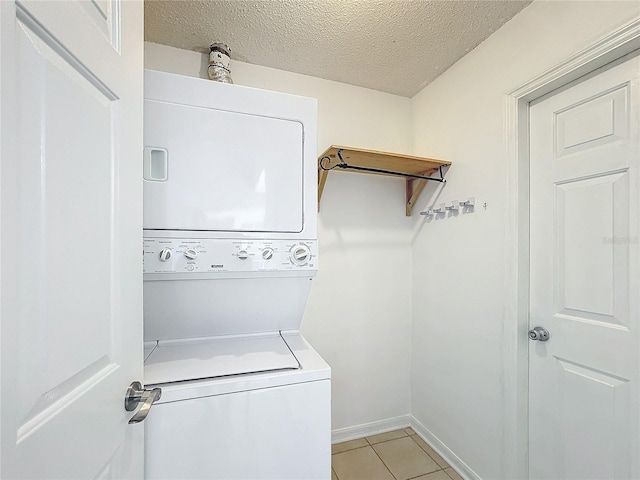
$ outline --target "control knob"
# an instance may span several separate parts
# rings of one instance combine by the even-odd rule
[[[270,247],[267,247],[262,250],[262,258],[265,260],[269,260],[273,257],[274,253],[274,249]]]
[[[238,253],[238,258],[242,260],[246,260],[248,257],[249,256],[247,250],[240,250]]]
[[[171,257],[172,253],[170,248],[163,248],[160,252],[159,257],[162,262],[164,262],[168,261]]]
[[[292,262],[296,265],[302,266],[306,264],[309,260],[311,256],[311,252],[308,246],[304,244],[298,244],[293,247],[290,251],[290,258]]]
[[[194,249],[187,249],[184,253],[185,257],[191,260],[195,259],[196,258],[198,254],[196,250]]]

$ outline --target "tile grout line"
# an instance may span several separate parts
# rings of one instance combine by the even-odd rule
[[[452,468],[448,463],[448,462],[440,457],[447,465],[447,467],[441,467],[440,465],[435,458],[433,458],[429,452],[422,447],[423,446],[412,437],[416,436],[420,437],[416,434],[417,435],[411,435],[410,438],[436,463],[441,470],[445,470],[448,468]],[[427,442],[423,440],[430,448],[433,448]]]
[[[370,445],[370,447],[378,457],[383,464],[387,469],[391,475],[393,479],[398,480],[399,480],[393,473],[384,461],[380,456],[377,451],[373,448],[373,445]],[[385,442],[381,442],[379,443],[383,443]]]
[[[350,449],[334,453],[330,454],[333,456],[333,455],[337,455],[343,453],[344,453],[362,448],[365,448],[372,445],[367,444],[362,446],[351,448]]]
[[[435,471],[417,475],[404,480],[411,480],[426,475],[430,475],[442,471],[449,477],[448,473],[443,471],[446,469],[441,467],[432,458],[427,452],[421,449],[429,458],[431,458],[438,467],[438,470]],[[396,477],[377,452],[374,448],[372,444],[368,445],[370,446],[387,469],[395,480],[401,480]],[[393,440],[397,440],[400,438],[404,438],[405,437],[400,437]],[[386,441],[384,442],[378,442],[377,444],[388,442]],[[410,435],[407,436],[411,437]]]
[[[445,470],[444,469],[440,469],[426,474],[421,474],[410,478],[405,480],[411,480],[424,476],[432,475],[432,474],[440,472],[444,472],[447,477],[449,477],[447,473],[443,471]]]
[[[454,480],[453,477],[451,477],[447,471],[446,473],[446,469],[443,470],[448,477],[452,480]],[[448,467],[446,468],[450,468],[459,476],[460,476],[458,472],[454,469],[452,468],[454,467]]]
[[[366,448],[364,447],[376,445],[381,443],[385,443],[402,438],[407,437],[411,437],[411,435],[407,434],[406,435],[388,440],[380,441],[381,442],[372,443],[367,440],[367,437],[361,437],[361,439],[364,439],[367,443],[367,445],[364,445],[357,447],[350,448],[346,450],[331,454],[332,456],[361,448]],[[360,440],[358,439],[352,439],[354,440],[349,440],[351,441]],[[346,442],[340,442],[343,443],[348,443]]]
[[[367,437],[364,437],[367,442],[376,455],[380,459],[382,463],[387,469],[391,475],[395,480],[400,480],[393,473],[384,461],[380,456],[373,446],[377,444],[385,443],[409,436],[405,431],[405,435],[391,439],[375,443],[371,443]]]
[[[368,437],[363,437],[369,444],[371,446],[382,443],[385,443],[396,440],[406,437],[408,437],[411,435],[406,434],[403,436],[397,437],[387,440],[379,441],[381,442],[372,443],[366,438]]]
[[[424,474],[418,475],[405,480],[411,480],[419,477],[424,475],[428,475],[442,471],[449,477],[449,476],[440,465],[431,457],[427,451],[425,451],[412,437],[414,436],[405,432],[405,435],[400,437],[371,444],[365,436],[365,439],[378,457],[389,471],[395,480],[401,480],[396,477],[380,456],[373,446],[379,444],[390,442],[396,440],[407,437],[411,439],[423,452],[429,458],[435,463],[438,468],[438,470]]]

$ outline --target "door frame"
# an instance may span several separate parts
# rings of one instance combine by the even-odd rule
[[[503,397],[505,401],[502,442],[505,474],[507,478],[528,478],[528,373],[529,273],[529,108],[530,102],[640,48],[640,18],[636,18],[574,55],[566,59],[551,69],[517,87],[506,94],[506,116],[507,154],[506,177],[507,184],[505,246],[505,320],[503,330],[508,341],[503,347]]]

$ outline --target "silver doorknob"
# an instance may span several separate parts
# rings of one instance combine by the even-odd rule
[[[127,390],[124,403],[126,411],[134,411],[140,402],[142,405],[133,417],[127,422],[130,424],[138,423],[144,420],[148,414],[152,404],[161,398],[161,388],[155,388],[151,390],[143,388],[140,382],[135,381],[130,384]]]
[[[536,341],[541,341],[543,342],[549,340],[550,336],[548,330],[543,327],[537,326],[527,332],[530,339]]]

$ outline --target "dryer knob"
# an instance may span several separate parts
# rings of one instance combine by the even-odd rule
[[[296,265],[302,266],[306,264],[309,260],[311,256],[310,250],[308,246],[304,244],[298,244],[293,247],[290,252],[290,257],[292,262]]]
[[[191,260],[195,259],[196,258],[198,254],[196,250],[194,249],[187,249],[184,253],[185,257]]]
[[[171,249],[167,248],[163,248],[160,253],[159,256],[159,257],[162,262],[166,262],[167,261],[171,258],[171,253],[172,255]]]

